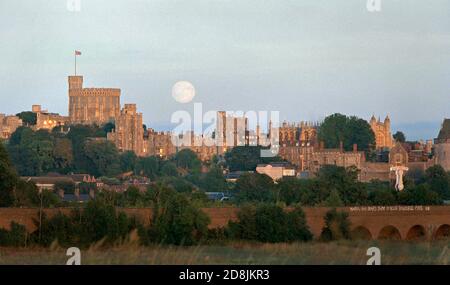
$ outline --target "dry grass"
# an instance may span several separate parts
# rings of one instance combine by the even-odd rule
[[[93,245],[88,249],[82,251],[81,264],[143,264],[147,265],[164,264],[179,264],[183,265],[206,264],[275,264],[279,265],[290,264],[298,265],[309,264],[365,264],[368,258],[365,251],[372,246],[376,246],[380,248],[382,255],[381,260],[382,264],[449,264],[450,260],[449,242],[406,242],[384,241],[360,242],[340,241],[342,242],[323,243],[263,244],[259,243],[235,242],[220,246],[198,246],[190,247],[160,246],[142,247],[133,242],[106,248],[100,243]],[[49,248],[0,248],[0,264],[65,264],[67,258],[64,249],[55,244]]]

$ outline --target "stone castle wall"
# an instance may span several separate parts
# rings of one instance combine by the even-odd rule
[[[69,117],[71,123],[88,124],[98,124],[100,125],[116,119],[120,113],[120,98],[121,90],[116,88],[83,88],[83,76],[69,76]]]

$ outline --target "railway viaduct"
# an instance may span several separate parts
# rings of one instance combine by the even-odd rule
[[[450,206],[358,206],[356,207],[343,207],[336,209],[348,213],[353,237],[363,239],[386,239],[409,240],[430,240],[450,238]],[[39,209],[29,208],[0,208],[0,228],[9,228],[12,221],[25,225],[29,232],[36,230],[36,226],[34,220],[38,218]],[[201,209],[211,218],[210,228],[225,227],[229,221],[237,219],[238,208],[227,208],[205,208]],[[319,207],[303,207],[305,213],[308,225],[315,238],[318,238],[324,225],[324,217],[326,213],[331,208]],[[148,224],[151,220],[152,212],[152,208],[121,208],[120,211],[124,211],[128,215],[138,217],[144,224]],[[59,212],[70,214],[71,208],[44,209],[44,211],[49,217]]]

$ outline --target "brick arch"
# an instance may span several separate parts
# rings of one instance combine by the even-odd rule
[[[408,231],[406,236],[406,240],[425,240],[426,238],[426,231],[424,226],[420,225],[413,225]]]
[[[384,226],[380,231],[378,235],[378,239],[400,240],[402,239],[399,229],[397,227],[390,225],[386,225],[388,226]]]
[[[433,235],[433,239],[439,240],[444,239],[450,239],[450,225],[448,224],[443,224],[437,228]]]
[[[372,235],[370,231],[367,227],[363,226],[357,226],[351,231],[351,235],[352,239],[367,240],[371,240],[373,239]]]

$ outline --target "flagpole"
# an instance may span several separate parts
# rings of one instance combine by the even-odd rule
[[[75,56],[74,54],[75,60],[75,77],[76,75],[76,50],[75,52]]]

